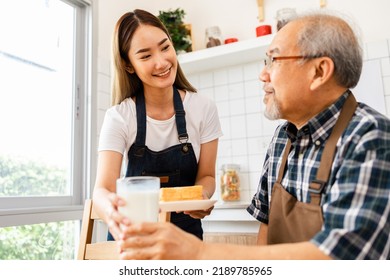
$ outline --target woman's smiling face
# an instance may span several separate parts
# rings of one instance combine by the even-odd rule
[[[176,77],[177,67],[177,59],[175,50],[166,33],[162,30],[156,27],[149,25],[140,25],[135,32],[131,41],[130,49],[128,55],[132,66],[129,72],[134,71],[143,83],[144,88],[150,87],[155,88],[163,88],[172,87]]]

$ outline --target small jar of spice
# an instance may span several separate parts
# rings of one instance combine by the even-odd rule
[[[236,201],[240,200],[240,180],[239,176],[240,166],[237,164],[225,164],[223,165],[222,166],[222,173],[220,182],[221,192],[221,197],[223,201]]]

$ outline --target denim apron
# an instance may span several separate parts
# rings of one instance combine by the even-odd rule
[[[338,140],[348,125],[357,107],[357,103],[351,92],[344,104],[338,119],[329,138],[326,143],[322,154],[319,168],[316,175],[316,179],[310,183],[309,188],[310,202],[306,203],[299,201],[284,188],[281,183],[291,146],[291,141],[288,139],[282,160],[277,179],[273,186],[269,217],[267,240],[267,244],[293,243],[296,242],[308,241],[317,233],[321,230],[323,223],[323,218],[321,204],[321,196],[328,181],[333,160],[336,149],[336,145]]]
[[[195,184],[197,174],[198,166],[195,154],[191,143],[188,143],[188,136],[186,126],[185,113],[180,95],[177,89],[174,86],[173,91],[176,127],[178,132],[178,144],[158,152],[150,150],[145,144],[146,134],[146,116],[145,99],[143,93],[138,93],[136,97],[137,131],[136,140],[130,148],[128,152],[128,164],[126,173],[126,177],[133,176],[156,176],[160,178],[161,188],[170,187],[191,186]],[[201,239],[203,239],[203,231],[200,219],[195,219],[183,213],[172,212],[170,221],[177,226],[187,232],[191,233]],[[109,232],[108,240],[114,240]]]

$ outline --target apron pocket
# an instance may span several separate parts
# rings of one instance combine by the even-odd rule
[[[177,170],[173,172],[150,172],[144,171],[142,172],[142,176],[155,176],[160,178],[160,185],[162,188],[165,187],[173,187],[180,186],[180,170]]]

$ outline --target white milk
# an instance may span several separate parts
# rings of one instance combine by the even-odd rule
[[[125,191],[123,193],[118,191],[118,195],[122,197],[126,201],[126,205],[118,209],[121,214],[129,218],[131,222],[137,223],[140,222],[158,222],[159,204],[159,192],[153,191]]]
[[[117,194],[126,201],[126,205],[118,209],[121,214],[129,218],[131,222],[135,223],[142,222],[158,222],[159,206],[159,200],[160,182],[158,177],[148,177],[131,177],[119,179],[117,181]]]

